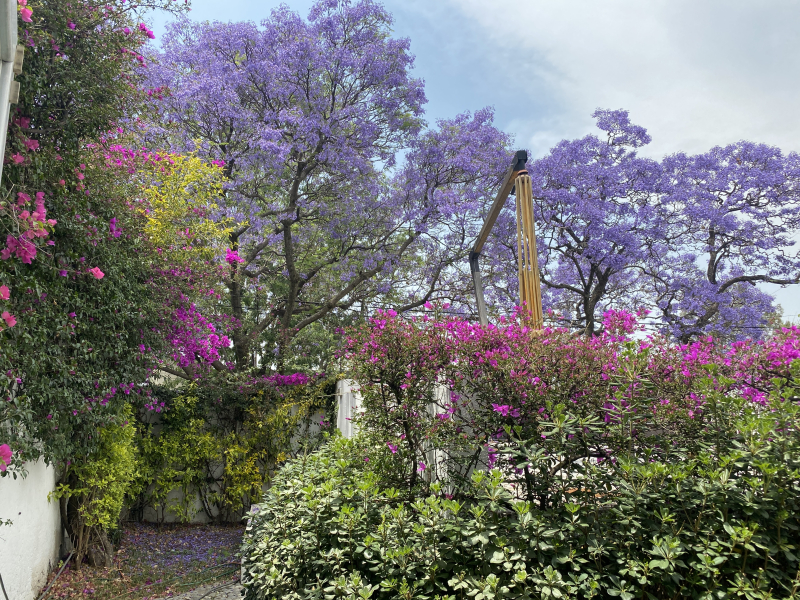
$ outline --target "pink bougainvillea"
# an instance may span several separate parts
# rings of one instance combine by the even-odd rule
[[[347,331],[342,356],[348,363],[364,397],[361,426],[381,433],[390,449],[399,438],[410,456],[422,462],[429,447],[469,445],[492,467],[500,459],[496,445],[508,444],[512,436],[524,435],[545,440],[552,430],[554,412],[569,410],[577,417],[606,428],[602,444],[609,457],[642,431],[659,432],[668,442],[692,440],[699,427],[708,427],[712,416],[707,406],[709,394],[719,394],[756,405],[768,405],[777,378],[794,382],[790,364],[800,358],[800,328],[788,326],[766,341],[741,341],[729,346],[707,337],[682,346],[658,335],[643,335],[636,315],[619,311],[606,312],[601,335],[585,336],[563,329],[531,330],[524,320],[506,319],[503,324],[484,326],[459,319],[441,321],[400,317],[389,311],[379,311],[364,323]],[[438,385],[450,393],[442,399],[434,391]]]
[[[193,303],[186,306],[182,306],[175,310],[173,323],[168,334],[168,338],[174,349],[172,357],[179,366],[186,368],[196,365],[206,366],[220,360],[220,350],[230,346],[230,341],[227,336],[218,334],[216,326],[200,313]]]
[[[3,320],[8,328],[13,327],[17,322],[15,317],[7,311],[4,311],[1,316]]]
[[[7,467],[10,463],[12,459],[13,454],[11,448],[6,444],[2,444],[0,447],[0,471],[6,471]]]
[[[236,263],[242,263],[245,261],[238,254],[237,250],[231,250],[229,247],[226,251],[226,261],[232,265]]]
[[[7,260],[15,257],[25,264],[31,264],[37,255],[37,242],[48,237],[53,227],[57,222],[53,219],[47,219],[47,213],[44,201],[44,192],[36,192],[34,201],[27,193],[18,192],[15,202],[0,204],[0,213],[10,216],[14,231],[7,233],[5,247],[0,250],[0,259]]]

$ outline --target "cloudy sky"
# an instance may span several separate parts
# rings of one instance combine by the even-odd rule
[[[800,0],[647,0],[456,0],[384,0],[385,5],[395,17],[395,35],[409,38],[416,58],[415,74],[425,80],[430,120],[490,105],[495,107],[498,127],[515,135],[517,144],[541,156],[559,139],[581,137],[594,129],[591,114],[595,108],[627,108],[633,121],[647,128],[654,141],[641,152],[655,159],[677,151],[698,152],[744,139],[775,145],[786,151],[800,151],[800,4]],[[192,20],[263,20],[277,3],[266,0],[192,0]],[[800,289],[770,287],[788,315],[800,316]],[[292,0],[286,3],[305,16],[311,0]],[[164,31],[165,20],[156,16],[154,31],[158,35]]]

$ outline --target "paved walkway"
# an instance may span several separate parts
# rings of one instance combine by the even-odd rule
[[[212,584],[200,587],[180,595],[172,597],[170,600],[241,600],[241,596],[242,586],[235,582],[221,583]]]

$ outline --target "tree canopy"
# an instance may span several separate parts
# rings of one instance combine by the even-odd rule
[[[173,25],[149,72],[151,88],[163,95],[146,138],[223,163],[228,182],[219,212],[236,223],[229,236],[231,256],[225,304],[216,308],[237,319],[231,335],[238,369],[275,364],[283,368],[291,347],[311,340],[322,324],[348,323],[354,312],[388,303],[403,310],[420,306],[434,294],[447,294],[453,284],[463,286],[461,279],[449,277],[454,265],[464,257],[483,210],[505,168],[510,138],[493,127],[491,110],[457,116],[429,128],[423,121],[423,83],[412,77],[409,41],[390,37],[391,16],[377,3],[365,1],[351,3],[319,2],[305,20],[283,6],[259,26],[249,23],[193,23],[185,19]]]

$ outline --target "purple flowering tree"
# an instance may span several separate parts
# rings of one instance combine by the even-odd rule
[[[492,126],[492,112],[486,110],[425,127],[422,108],[425,99],[422,82],[409,75],[413,60],[408,40],[389,37],[390,15],[374,2],[317,2],[306,20],[283,6],[262,23],[198,24],[183,20],[173,26],[150,71],[159,124],[149,129],[151,140],[222,162],[229,181],[218,216],[236,223],[231,232],[226,281],[229,296],[217,310],[228,313],[240,324],[231,335],[239,368],[251,366],[261,357],[262,363],[282,365],[289,348],[320,335],[322,323],[346,322],[353,310],[366,310],[374,299],[404,311],[421,305],[452,283],[465,284],[453,268],[466,253],[482,210],[499,180],[509,158],[506,137]]]
[[[627,111],[598,110],[594,114],[599,129],[605,133],[603,138],[592,134],[577,140],[559,142],[549,154],[529,164],[529,172],[532,178],[540,272],[545,306],[561,324],[591,335],[602,331],[602,313],[613,307],[634,307],[643,302],[641,266],[646,256],[646,239],[643,234],[653,226],[653,203],[659,180],[658,162],[636,156],[636,149],[651,141],[645,129],[630,123]],[[508,306],[518,302],[517,277],[516,220],[513,197],[497,224],[498,234],[492,253],[496,262],[493,267],[496,297]]]
[[[678,154],[664,158],[662,192],[658,208],[658,228],[651,232],[647,268],[654,302],[669,332],[677,339],[687,343],[692,337],[711,334],[735,338],[760,337],[769,315],[775,311],[774,298],[757,287],[758,282],[787,285],[800,283],[800,253],[794,248],[792,236],[800,227],[800,178],[800,157],[795,154],[784,155],[778,148],[744,141],[695,156]]]
[[[800,157],[764,145],[742,142],[695,156],[676,154],[659,162],[638,157],[635,150],[651,141],[644,129],[631,123],[626,111],[597,110],[594,115],[605,138],[592,135],[573,141],[562,141],[545,156],[528,165],[533,182],[539,260],[545,307],[559,323],[592,335],[602,331],[601,316],[606,310],[652,308],[667,333],[685,343],[696,337],[709,334],[729,338],[761,337],[770,315],[775,313],[774,299],[756,286],[759,282],[788,285],[800,283],[800,257],[792,239],[800,227],[800,198],[797,193]],[[518,301],[516,281],[516,231],[514,202],[512,198],[497,224],[497,236],[486,256],[495,258],[487,267],[495,302],[509,308]]]

